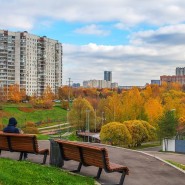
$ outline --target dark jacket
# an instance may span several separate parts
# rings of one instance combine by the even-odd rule
[[[8,126],[3,129],[3,132],[10,133],[20,133],[18,128],[16,128],[17,122],[15,118],[10,118],[9,121]]]

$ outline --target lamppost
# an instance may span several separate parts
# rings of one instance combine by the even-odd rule
[[[90,110],[87,109],[86,112],[86,131],[88,135],[88,143],[89,141],[89,116]]]
[[[104,112],[102,112],[102,125],[100,126],[103,126],[104,120]]]
[[[96,134],[96,108],[95,110],[95,127],[94,130]]]

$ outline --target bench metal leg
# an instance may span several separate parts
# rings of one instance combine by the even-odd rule
[[[99,168],[97,174],[98,175],[94,178],[99,179],[100,177],[102,172],[102,168]]]
[[[126,173],[127,172],[123,171],[120,179],[119,185],[123,185]]]
[[[19,161],[21,161],[23,157],[24,152],[20,152]]]
[[[77,171],[80,172],[82,165],[81,161],[78,166],[78,167]]]
[[[48,153],[49,152],[45,152],[44,155],[43,159],[43,163],[41,164],[45,164],[46,162],[47,157]]]
[[[78,166],[77,170],[74,170],[70,171],[75,173],[76,172],[80,172],[82,165],[81,161]]]

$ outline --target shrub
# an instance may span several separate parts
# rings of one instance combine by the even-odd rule
[[[132,120],[128,121],[125,121],[124,123],[128,129],[132,137],[131,147],[132,145],[133,147],[142,145],[140,144],[147,141],[149,137],[149,134],[146,128],[145,128],[140,120]]]
[[[31,107],[19,107],[18,109],[23,112],[29,112],[27,113],[31,112],[34,112],[34,109]]]
[[[157,138],[157,132],[155,127],[154,127],[146,121],[141,120],[141,122],[146,129],[148,133],[148,141],[156,140]]]
[[[36,127],[36,124],[33,122],[27,122],[25,126],[28,127]]]
[[[24,133],[29,134],[38,134],[39,133],[38,128],[37,128],[35,123],[31,122],[28,122],[24,125],[26,126],[22,129]]]
[[[67,101],[62,101],[61,104],[61,108],[65,109],[66,110],[70,109],[69,108],[69,102]]]
[[[131,136],[127,128],[124,124],[117,122],[111,122],[103,126],[102,127],[100,134],[101,141],[105,143],[109,143],[115,145],[128,145],[131,141]]]
[[[38,127],[25,127],[24,129],[23,127],[23,132],[27,134],[38,134],[39,132],[37,128]]]
[[[0,123],[0,131],[4,130],[2,129],[4,128],[2,123]]]
[[[54,103],[53,104],[52,100],[46,100],[39,98],[34,98],[36,99],[32,99],[30,102],[33,107],[33,108],[40,109],[44,108],[45,109],[51,109],[53,107]]]

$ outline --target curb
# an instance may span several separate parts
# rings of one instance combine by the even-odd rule
[[[123,149],[136,152],[144,154],[154,158],[167,164],[172,167],[173,167],[178,170],[185,174],[185,170],[183,170],[180,168],[164,160],[159,157],[154,156],[156,155],[149,154],[145,152],[136,150],[129,149],[116,146],[113,146],[104,144],[98,143],[98,145],[103,145],[109,147],[118,148],[119,149]]]

